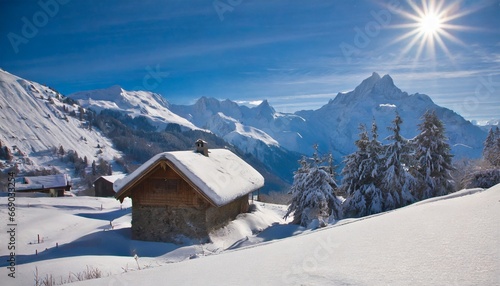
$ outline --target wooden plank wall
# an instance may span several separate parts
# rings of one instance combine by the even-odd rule
[[[145,206],[160,206],[183,207],[208,207],[209,203],[204,198],[197,194],[195,190],[175,172],[167,166],[164,170],[160,165],[148,175],[141,183],[132,190],[132,197],[134,204]]]

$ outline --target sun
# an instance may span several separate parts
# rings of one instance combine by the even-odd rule
[[[435,35],[440,33],[441,25],[442,21],[438,14],[430,13],[425,15],[420,19],[419,25],[420,31],[424,34],[428,36],[435,36]]]
[[[473,11],[460,9],[460,1],[430,0],[421,0],[419,4],[417,1],[407,1],[409,9],[403,9],[398,12],[407,23],[392,26],[395,28],[401,28],[409,31],[400,36],[390,43],[391,45],[400,42],[407,42],[403,49],[399,54],[400,59],[408,54],[412,51],[416,51],[415,62],[418,62],[423,55],[427,59],[436,60],[436,56],[439,51],[443,52],[447,57],[453,61],[453,54],[448,50],[447,42],[453,42],[465,46],[463,42],[456,37],[453,33],[457,31],[469,29],[470,27],[453,24],[452,22],[472,12]]]

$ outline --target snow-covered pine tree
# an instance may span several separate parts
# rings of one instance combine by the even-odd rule
[[[382,150],[382,146],[378,139],[378,133],[375,121],[372,125],[372,138],[371,141],[364,125],[360,125],[360,131],[359,138],[355,143],[359,150],[347,156],[344,161],[345,165],[342,171],[343,178],[342,180],[341,191],[345,193],[347,197],[343,205],[344,213],[346,217],[360,217],[384,211],[383,210],[383,196],[380,188],[382,169],[380,169],[380,155]]]
[[[362,162],[368,158],[368,154],[367,150],[369,142],[368,134],[365,125],[361,124],[359,127],[360,132],[359,135],[359,139],[354,142],[358,150],[346,156],[343,162],[344,166],[341,172],[342,178],[340,189],[340,192],[347,197],[343,204],[343,209],[344,217],[359,217],[366,213],[366,202],[364,194],[362,194],[360,190],[362,185],[361,175],[362,171],[361,166],[362,166]]]
[[[290,191],[292,195],[292,200],[286,214],[285,219],[293,213],[294,218],[293,223],[307,226],[313,219],[318,219],[322,226],[326,225],[328,219],[331,215],[334,219],[339,219],[341,215],[341,201],[335,196],[334,191],[337,186],[331,171],[329,171],[329,167],[324,165],[326,159],[318,156],[317,147],[311,159],[304,157],[299,161],[300,165],[299,169],[294,173],[294,181]]]
[[[368,214],[378,213],[384,211],[384,200],[383,193],[380,187],[381,185],[384,171],[382,159],[384,147],[378,139],[378,127],[374,118],[372,124],[371,133],[372,137],[369,143],[367,151],[368,151],[368,160],[364,162],[365,166],[365,169],[367,181],[366,192],[369,195]]]
[[[452,156],[450,153],[450,148],[445,135],[445,129],[443,123],[437,116],[434,111],[427,111],[421,119],[422,121],[419,125],[420,132],[414,139],[414,143],[416,150],[416,172],[418,183],[414,196],[420,200],[432,197],[444,195],[453,191],[454,187],[454,181],[451,176],[451,171],[454,169],[452,165]]]
[[[384,173],[381,187],[384,192],[384,209],[388,210],[401,207],[411,203],[415,200],[411,192],[416,183],[416,179],[412,176],[408,170],[410,159],[410,146],[407,139],[403,138],[400,133],[401,128],[400,125],[404,122],[396,111],[396,118],[392,121],[393,126],[387,128],[394,133],[386,138],[386,140],[393,141],[385,147],[384,166]]]
[[[483,154],[483,158],[487,161],[494,166],[500,166],[500,130],[497,126],[496,129],[491,128],[485,141],[484,145]]]

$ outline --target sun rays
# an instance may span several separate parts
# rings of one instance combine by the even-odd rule
[[[436,62],[437,55],[441,51],[454,63],[454,57],[447,45],[449,41],[464,46],[466,45],[457,37],[453,33],[457,31],[472,29],[470,27],[454,24],[454,21],[472,12],[471,10],[460,11],[460,1],[449,2],[442,0],[422,0],[418,3],[411,0],[407,2],[410,7],[407,11],[401,10],[397,12],[409,23],[392,26],[395,28],[409,30],[395,39],[390,45],[402,42],[406,42],[406,44],[399,54],[399,60],[415,51],[414,63],[418,63],[422,58]]]

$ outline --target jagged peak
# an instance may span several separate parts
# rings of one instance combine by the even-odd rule
[[[265,99],[257,106],[260,107],[270,107],[269,103],[267,99]]]
[[[266,111],[270,113],[275,113],[275,111],[273,107],[271,106],[270,105],[267,99],[264,99],[259,105],[255,107],[256,109],[262,111],[260,112]]]
[[[407,92],[402,92],[399,88],[395,86],[393,79],[387,74],[386,74],[373,86],[372,91],[375,95],[380,95],[387,99],[396,99],[408,96]]]
[[[375,78],[373,79],[379,80],[380,79],[380,75],[376,72],[372,72],[372,76],[371,74],[370,78]]]
[[[381,78],[379,74],[375,72],[373,72],[371,76],[363,80],[360,85],[359,85],[355,88],[354,93],[359,94],[364,94],[370,91]]]
[[[377,84],[381,84],[394,86],[394,82],[391,76],[387,74],[385,75],[381,78]]]
[[[200,106],[206,106],[204,107],[211,106],[220,106],[220,102],[218,99],[211,97],[202,96],[196,101],[195,105]]]

